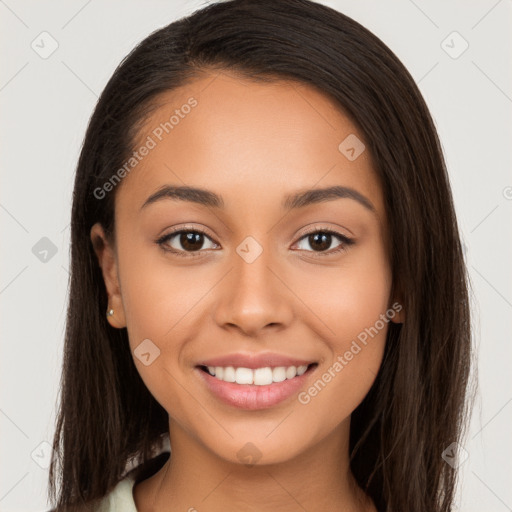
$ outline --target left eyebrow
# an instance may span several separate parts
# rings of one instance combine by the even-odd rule
[[[353,188],[341,186],[333,186],[321,189],[309,189],[285,196],[282,206],[285,210],[295,209],[322,202],[331,201],[336,199],[345,198],[353,199],[372,212],[376,215],[376,209],[369,199]],[[192,202],[206,206],[220,209],[224,209],[224,202],[221,196],[209,190],[194,187],[184,186],[180,186],[164,185],[154,193],[146,199],[141,208],[142,209],[149,205],[165,198]]]
[[[165,198],[174,199],[185,201],[194,202],[206,206],[216,208],[224,208],[224,202],[222,197],[211,191],[194,187],[165,185],[147,198],[141,208],[142,209],[155,202]]]
[[[341,186],[334,186],[321,189],[310,189],[286,196],[282,207],[287,210],[304,207],[308,205],[343,198],[347,198],[355,200],[367,209],[376,214],[376,209],[369,199],[353,188]]]

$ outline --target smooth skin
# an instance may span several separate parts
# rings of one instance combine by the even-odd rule
[[[368,149],[352,162],[337,147],[350,133],[365,141],[354,125],[328,97],[308,85],[290,81],[255,83],[229,72],[209,72],[180,89],[164,93],[139,134],[140,143],[193,96],[198,102],[123,180],[116,192],[115,217],[117,242],[109,246],[99,223],[91,228],[91,240],[104,239],[95,247],[114,315],[107,319],[116,328],[127,328],[132,353],[147,338],[160,350],[160,355],[147,367],[134,354],[134,362],[147,388],[168,413],[172,458],[153,476],[136,485],[133,494],[138,512],[207,511],[376,511],[373,503],[357,486],[349,468],[349,418],[369,390],[381,366],[388,324],[308,403],[302,405],[295,396],[268,409],[245,411],[220,402],[203,384],[196,367],[200,360],[236,352],[276,352],[320,363],[305,390],[326,372],[365,328],[371,327],[399,298],[390,296],[392,279],[388,251],[389,238],[382,192]],[[374,213],[352,198],[338,198],[287,211],[280,205],[287,194],[337,185],[354,188],[374,205]],[[223,197],[224,209],[166,197],[141,208],[148,197],[165,184],[205,188]],[[155,241],[175,228],[206,230],[206,235],[191,247],[181,244],[179,233],[163,245],[185,256],[167,252]],[[264,251],[250,264],[235,251],[248,235],[254,238]],[[323,229],[331,229],[355,241],[334,253],[344,243],[334,235],[324,245],[307,236]],[[257,448],[261,456],[251,468],[237,454],[250,442]],[[404,322],[404,309],[391,321]]]

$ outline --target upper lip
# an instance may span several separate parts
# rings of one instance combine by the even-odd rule
[[[294,357],[273,353],[259,353],[255,354],[245,353],[236,353],[212,358],[199,362],[197,366],[226,367],[230,366],[237,367],[243,367],[253,369],[267,367],[282,367],[310,365],[315,361],[300,359]]]

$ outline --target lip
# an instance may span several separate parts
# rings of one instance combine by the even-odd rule
[[[267,353],[254,354],[248,353],[237,353],[216,357],[199,362],[196,366],[219,366],[223,367],[232,366],[236,368],[241,367],[252,369],[267,367],[282,367],[309,365],[318,361],[300,359],[276,353]]]
[[[306,384],[310,377],[318,367],[318,363],[308,367],[307,371],[303,375],[299,376],[279,382],[261,386],[226,382],[216,378],[198,366],[194,369],[212,394],[225,404],[241,409],[250,410],[257,410],[266,409],[276,405],[290,398],[298,393]]]

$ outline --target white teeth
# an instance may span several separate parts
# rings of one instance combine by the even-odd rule
[[[297,375],[301,376],[301,375],[305,373],[308,367],[307,365],[304,365],[297,367]]]
[[[235,379],[237,384],[253,384],[254,377],[254,373],[251,369],[240,367],[235,370]],[[221,379],[222,381],[222,377],[218,377]]]
[[[294,378],[297,373],[297,368],[293,367],[288,367],[286,370],[286,375],[285,373],[286,379]]]
[[[216,367],[208,366],[208,372],[213,376],[220,380],[227,382],[235,382],[239,384],[269,385],[274,382],[281,382],[287,379],[291,379],[296,376],[300,376],[304,374],[309,366],[303,364],[302,366],[278,367],[273,368],[267,367],[252,369],[241,367],[235,369],[233,366],[225,367]]]
[[[272,370],[273,377],[273,382],[281,382],[287,379],[286,375],[287,369],[284,367],[277,367]],[[290,367],[290,369],[294,369],[296,374],[296,369],[292,367]]]
[[[236,380],[235,369],[232,367],[225,367],[224,369],[223,376],[223,380],[227,382],[235,382]]]
[[[266,367],[262,368],[258,368],[253,371],[254,375],[254,384],[259,385],[270,385],[273,381],[273,373],[271,367]]]

